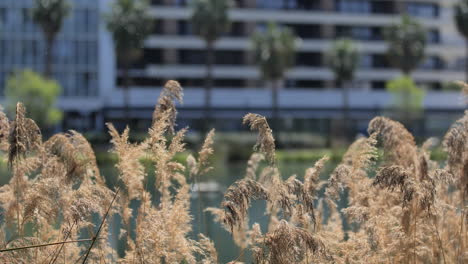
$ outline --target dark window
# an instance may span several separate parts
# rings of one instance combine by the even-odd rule
[[[179,50],[179,59],[180,63],[185,64],[205,64],[206,60],[205,52],[202,50]]]
[[[371,12],[375,14],[393,14],[398,13],[397,10],[397,8],[394,1],[372,1],[371,6]]]
[[[143,49],[142,54],[139,58],[139,59],[133,62],[131,68],[134,69],[141,69],[145,68],[147,64],[161,64],[162,62],[162,52],[164,52],[160,49],[145,49],[147,48]],[[121,61],[118,61],[118,68],[120,68],[121,69],[123,65],[122,65]]]
[[[387,89],[386,88],[386,81],[372,81],[371,83],[372,89],[381,90]]]
[[[428,30],[428,34],[427,38],[429,43],[440,43],[440,35],[438,30],[434,29],[429,31]]]
[[[164,0],[151,0],[151,4],[154,5],[163,5],[164,4]]]
[[[183,20],[181,20],[177,22],[178,26],[177,25],[178,35],[191,35],[193,34],[193,30],[190,22]]]
[[[239,79],[215,79],[214,82],[214,86],[217,87],[244,87],[245,83],[245,80]],[[197,79],[189,78],[179,78],[178,80],[183,87],[200,87],[200,88],[204,87],[204,79],[200,79],[196,78]]]
[[[433,3],[407,3],[407,11],[410,15],[415,16],[429,18],[437,17],[439,14],[439,9],[437,5]]]
[[[390,68],[391,66],[388,60],[387,55],[383,54],[377,54],[372,56],[372,63],[374,68]]]
[[[320,25],[296,24],[283,24],[286,26],[292,29],[296,35],[302,38],[307,39],[317,39],[321,38],[321,30]]]
[[[130,80],[131,85],[134,86],[147,87],[151,87],[162,86],[164,81],[158,78],[144,77],[135,77]],[[117,78],[117,84],[118,86],[122,86],[124,83],[124,81],[122,77],[118,77],[120,78]]]
[[[216,51],[215,56],[215,63],[221,65],[242,65],[244,62],[244,55],[243,51]]]
[[[257,0],[257,8],[270,9],[284,9],[286,10],[291,9],[312,10],[316,10],[320,8],[320,1],[318,0]]]
[[[302,66],[307,66],[318,67],[322,66],[322,57],[321,53],[313,52],[301,52],[296,55],[296,64]]]
[[[443,60],[436,56],[432,56],[427,58],[426,59],[419,68],[421,69],[430,70],[440,70],[444,68],[444,64]]]
[[[244,87],[245,85],[245,81],[241,79],[216,79],[214,82],[214,86],[217,87],[228,87],[226,88],[233,87]]]
[[[175,6],[187,6],[188,4],[188,0],[175,0],[174,3]]]
[[[382,29],[378,27],[353,26],[337,26],[336,29],[336,36],[339,37],[345,37],[359,40],[374,41],[378,41],[383,39],[382,33]]]
[[[367,69],[370,68],[372,68],[373,64],[373,59],[372,55],[366,54],[365,54],[361,56],[359,62],[359,67]]]
[[[199,79],[185,78],[179,78],[178,80],[180,83],[182,87],[202,87],[204,86],[204,82],[203,79]]]
[[[159,35],[164,33],[163,30],[163,21],[158,19],[156,20],[154,20],[152,31],[153,34],[159,34]]]
[[[244,36],[245,35],[244,30],[244,25],[246,24],[239,22],[234,22],[231,24],[230,31],[225,35],[236,37]]]
[[[372,9],[371,4],[369,0],[337,0],[336,3],[336,10],[340,12],[347,13],[362,13],[366,14],[371,13]]]
[[[234,2],[234,7],[236,8],[240,8],[247,7],[247,5],[246,0],[236,0],[232,1]]]
[[[324,82],[320,80],[290,80],[286,82],[286,87],[295,88],[311,88],[315,89],[320,88],[324,88]]]
[[[1,7],[0,10],[0,23],[2,24],[6,24],[7,19],[6,15],[7,17],[7,10],[3,7]]]
[[[224,65],[242,65],[244,62],[244,55],[243,51],[221,51],[215,51],[215,64]],[[179,50],[179,61],[183,64],[206,64],[206,52],[203,50]]]

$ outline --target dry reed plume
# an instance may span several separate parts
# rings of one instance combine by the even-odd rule
[[[431,160],[431,151],[438,141],[431,139],[418,146],[411,134],[402,124],[384,117],[376,117],[370,122],[368,130],[370,136],[357,139],[348,149],[339,165],[328,175],[323,175],[329,157],[319,160],[301,176],[281,175],[275,152],[275,140],[266,118],[256,114],[247,114],[242,122],[258,133],[258,139],[247,165],[244,178],[231,185],[226,191],[219,208],[207,208],[232,236],[241,253],[232,263],[241,263],[247,251],[251,252],[253,262],[260,264],[319,263],[468,263],[468,204],[468,111],[449,130],[441,143],[448,157],[444,164]],[[213,152],[215,130],[209,132],[199,152],[188,156],[185,163],[177,162],[174,156],[185,151],[184,137],[187,129],[176,129],[176,101],[182,102],[182,89],[176,81],[169,81],[165,86],[156,105],[147,138],[139,143],[129,142],[130,129],[119,132],[112,124],[108,124],[113,146],[111,152],[117,156],[118,183],[115,191],[108,187],[99,172],[93,150],[84,137],[76,131],[54,135],[44,142],[36,123],[28,118],[24,106],[18,103],[15,120],[11,121],[0,111],[0,149],[4,152],[12,175],[9,183],[0,188],[0,206],[2,214],[0,233],[0,263],[73,263],[85,260],[89,263],[219,263],[215,244],[201,233],[197,240],[191,239],[193,217],[190,211],[191,183],[199,183],[201,176],[211,171],[210,158]],[[125,245],[125,252],[118,253],[110,245],[107,238],[111,235],[109,221],[116,214],[120,215],[122,223],[119,238]],[[264,200],[268,222],[264,227],[249,220],[249,209],[253,200]],[[149,185],[149,169],[153,169],[156,178],[154,186]],[[337,206],[345,194],[348,202],[344,209]],[[345,230],[343,219],[350,225]],[[144,161],[153,166],[145,166]]]

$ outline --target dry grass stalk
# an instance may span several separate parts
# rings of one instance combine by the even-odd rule
[[[183,90],[180,84],[176,81],[170,80],[165,84],[157,103],[155,110],[153,114],[153,122],[156,122],[162,118],[162,114],[168,114],[168,122],[170,123],[169,128],[169,133],[174,134],[174,128],[176,124],[177,111],[175,101],[182,103],[183,101]]]
[[[266,118],[260,115],[251,113],[244,116],[243,120],[243,124],[248,124],[251,130],[256,130],[259,132],[258,135],[257,143],[254,147],[255,150],[263,153],[270,164],[274,164],[276,159],[275,154],[275,140],[273,136],[272,131],[269,126]]]
[[[294,175],[284,180],[275,161],[275,142],[265,117],[253,114],[246,115],[243,121],[259,132],[256,149],[260,152],[252,155],[247,165],[245,177],[228,188],[220,208],[209,209],[233,236],[242,253],[233,263],[239,263],[248,249],[253,253],[255,263],[267,264],[292,263],[468,263],[468,207],[466,202],[468,185],[468,112],[450,128],[442,143],[449,156],[445,167],[430,159],[430,150],[437,142],[431,139],[417,146],[412,135],[399,123],[383,117],[374,118],[369,125],[370,137],[358,139],[350,146],[341,163],[331,174],[326,182],[320,180],[320,174],[328,158],[322,158],[311,168],[306,170],[303,182]],[[106,214],[121,214],[124,225],[122,234],[126,237],[126,254],[119,258],[106,239],[94,240],[95,244],[89,251],[88,263],[117,262],[126,263],[219,263],[214,243],[202,235],[197,241],[191,239],[190,186],[186,179],[195,179],[211,170],[209,159],[213,152],[214,131],[209,133],[198,155],[188,157],[186,166],[173,158],[185,150],[184,139],[186,129],[175,131],[175,100],[181,101],[182,90],[176,82],[169,82],[161,94],[147,140],[137,144],[129,142],[129,128],[120,134],[112,125],[108,125],[113,145],[112,152],[117,155],[121,193],[116,205],[112,206],[113,193],[106,185],[98,170],[92,149],[83,136],[74,131],[56,135],[43,143],[40,132],[34,122],[26,117],[24,107],[19,103],[15,121],[11,122],[0,111],[0,147],[8,154],[12,177],[9,183],[0,188],[0,207],[4,215],[0,230],[0,248],[28,248],[1,253],[0,258],[1,263],[61,263],[82,261],[88,247],[76,243],[83,235],[83,230],[96,230],[92,215],[99,215],[103,224],[100,237],[109,237],[109,225],[102,220]],[[256,199],[267,200],[265,211],[269,218],[268,226],[250,225],[248,213],[251,201]],[[153,163],[156,176],[157,199],[152,198],[149,192],[147,168],[141,163],[142,157]],[[341,210],[337,205],[343,190],[347,190],[349,206]],[[377,148],[382,145],[384,153],[383,161],[377,160]],[[136,200],[140,202],[136,212],[131,212],[130,203]],[[350,230],[343,230],[343,214],[351,226]],[[318,194],[326,184],[325,197],[319,199]],[[34,225],[34,233],[27,232],[26,225]],[[39,250],[29,247],[43,244],[47,246]],[[268,165],[259,170],[265,157]],[[135,216],[136,228],[129,224]]]

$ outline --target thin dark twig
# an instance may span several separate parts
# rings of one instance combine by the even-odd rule
[[[95,235],[93,236],[91,245],[90,245],[84,258],[82,263],[85,264],[87,259],[89,256],[90,252],[96,241],[104,224],[110,210],[118,194],[120,189],[118,188],[116,191],[114,196],[105,214],[97,231]]]
[[[94,240],[90,238],[89,238],[88,239],[84,239],[65,241],[57,242],[42,244],[32,245],[20,247],[9,248],[0,250],[0,253],[5,252],[14,251],[18,250],[34,248],[41,247],[45,247],[50,246],[63,244],[68,243],[74,243],[90,241]]]
[[[52,256],[54,256],[53,257],[50,263],[55,263],[58,258],[59,254],[60,256],[61,251],[63,248],[65,244],[62,244],[59,248],[55,250]],[[70,236],[74,226],[75,226],[76,222],[73,222],[73,224],[70,229],[68,233],[67,231],[67,236],[65,237],[65,241],[67,241],[69,237]]]

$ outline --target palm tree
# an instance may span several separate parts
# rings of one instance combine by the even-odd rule
[[[125,116],[126,121],[129,122],[129,104],[130,100],[129,93],[130,80],[129,71],[132,63],[141,56],[141,49],[143,48],[145,39],[151,34],[152,28],[152,20],[148,11],[150,6],[146,0],[115,0],[112,5],[110,13],[106,14],[105,18],[108,30],[111,32],[115,47],[115,51],[117,55],[117,59],[122,67],[123,81]]]
[[[400,23],[392,25],[384,31],[385,38],[388,44],[388,54],[390,62],[396,67],[400,69],[404,75],[410,75],[424,59],[426,43],[426,32],[422,25],[407,15],[403,15]]]
[[[343,120],[344,130],[345,135],[349,135],[348,117],[349,115],[349,87],[345,83],[353,80],[356,69],[358,67],[360,54],[357,46],[352,40],[348,39],[341,39],[336,41],[332,47],[328,50],[325,56],[325,60],[326,64],[332,71],[334,73],[336,82],[338,87],[342,89],[343,116]]]
[[[467,57],[465,63],[466,79],[468,83],[468,0],[460,0],[454,7],[454,18],[457,28],[461,35],[465,38],[466,44],[467,53],[466,55]]]
[[[32,17],[35,22],[40,26],[44,34],[45,39],[46,43],[45,62],[45,68],[44,75],[49,78],[52,76],[53,53],[53,49],[54,41],[56,37],[62,26],[64,19],[70,14],[71,6],[68,0],[34,0],[34,5],[32,11]]]
[[[272,94],[273,126],[275,129],[279,129],[278,113],[278,97],[279,83],[284,77],[287,70],[293,66],[295,59],[295,53],[297,48],[296,41],[297,39],[292,32],[292,31],[285,27],[280,27],[273,23],[269,23],[265,32],[256,32],[252,38],[255,60],[259,67],[261,73],[264,80],[270,81],[272,85]]]
[[[213,86],[213,78],[212,74],[214,61],[214,44],[221,36],[223,34],[229,31],[230,27],[230,21],[228,12],[232,4],[231,0],[194,0],[192,3],[192,14],[191,19],[194,31],[198,35],[205,41],[206,49],[206,65],[205,88],[205,110],[206,120],[205,129],[207,129],[209,124],[211,121],[211,93]]]

